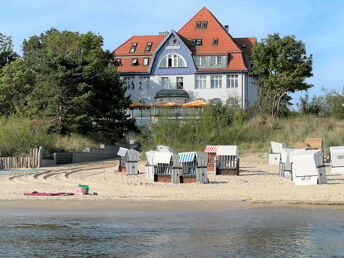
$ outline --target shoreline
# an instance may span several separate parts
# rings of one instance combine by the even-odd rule
[[[164,212],[171,211],[213,211],[234,209],[259,208],[265,207],[270,208],[284,208],[286,207],[308,209],[344,209],[344,202],[292,201],[274,201],[252,200],[247,201],[233,200],[220,200],[206,201],[202,200],[182,201],[171,200],[145,201],[123,200],[46,200],[39,199],[35,200],[0,200],[0,212],[4,210],[21,210],[56,211],[141,211],[150,212],[160,211]]]

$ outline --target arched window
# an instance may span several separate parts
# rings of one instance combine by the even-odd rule
[[[159,64],[159,68],[183,68],[187,67],[185,59],[181,55],[174,53],[166,55],[161,59],[161,60]]]

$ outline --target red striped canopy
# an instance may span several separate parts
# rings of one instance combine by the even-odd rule
[[[210,153],[216,153],[216,146],[206,146],[205,152]]]

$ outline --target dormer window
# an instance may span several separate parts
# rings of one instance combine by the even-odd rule
[[[198,46],[202,45],[202,39],[197,39],[196,42],[197,47]]]
[[[143,66],[148,66],[149,62],[149,58],[143,58]]]
[[[197,40],[193,39],[191,41],[191,46],[195,46],[196,45],[196,41]]]
[[[120,66],[121,64],[121,59],[116,59],[115,58],[114,63],[116,66]]]
[[[131,47],[129,52],[132,53],[134,53],[136,49],[138,43],[132,43]]]
[[[150,52],[152,46],[152,42],[148,42],[145,48],[144,52],[147,52],[145,53]]]
[[[134,66],[138,66],[139,65],[138,60],[138,58],[133,58],[132,60],[132,64],[130,65]]]
[[[202,24],[202,29],[207,29],[207,26],[208,22],[207,21],[203,21]]]
[[[196,29],[200,29],[201,27],[201,21],[196,21]]]
[[[244,44],[246,43],[242,44],[242,48],[246,48],[246,44]]]
[[[215,46],[218,46],[218,38],[213,38],[213,44],[211,45]]]

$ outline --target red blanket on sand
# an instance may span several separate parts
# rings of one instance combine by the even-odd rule
[[[66,193],[62,192],[58,193],[47,193],[37,192],[35,191],[31,193],[24,193],[24,195],[31,196],[67,196],[74,195],[74,193]]]

